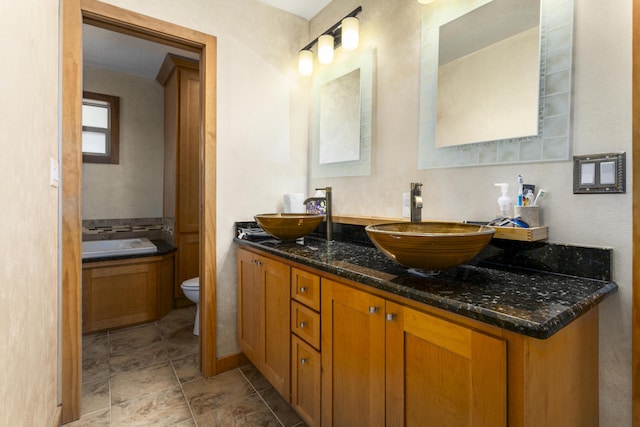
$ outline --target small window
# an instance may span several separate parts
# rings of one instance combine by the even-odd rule
[[[83,92],[82,113],[82,142],[83,162],[88,163],[100,163],[119,164],[119,97],[89,92]]]

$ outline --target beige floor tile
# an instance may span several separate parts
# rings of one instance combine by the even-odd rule
[[[129,352],[122,352],[118,354],[112,354],[109,360],[111,374],[138,369],[160,364],[167,364],[169,361],[168,353],[163,342],[160,340],[147,345],[143,347],[134,348]]]
[[[146,394],[170,388],[179,385],[173,369],[168,363],[164,365],[157,365],[137,370],[124,372],[116,374],[111,377],[111,401],[112,405],[138,398]]]
[[[106,409],[100,411],[81,416],[79,420],[63,425],[65,427],[110,427],[110,409]]]
[[[173,426],[186,421],[192,421],[192,415],[179,385],[171,388],[151,393],[147,393],[142,395],[137,399],[126,401],[113,406],[111,417],[112,426],[130,426],[134,425],[145,426]]]
[[[196,415],[196,420],[199,426],[232,427],[240,426],[247,427],[281,427],[280,423],[260,398],[256,395],[252,395],[238,401],[233,402],[206,413],[200,415]]]
[[[199,354],[199,338],[192,333],[193,328],[193,324],[185,323],[183,322],[180,327],[170,330],[166,330],[162,332],[163,339],[171,360],[181,359]],[[170,322],[168,323],[180,323],[180,321]],[[163,326],[169,324],[160,325],[161,331]]]
[[[155,342],[162,341],[158,327],[154,324],[147,324],[141,327],[129,328],[117,331],[111,332],[109,336],[110,351],[111,355],[116,355],[129,354],[135,349],[146,346]]]
[[[289,405],[273,387],[270,387],[259,392],[259,394],[284,427],[291,427],[299,425],[302,421],[302,420],[293,410]]]
[[[268,381],[258,370],[255,366],[251,364],[247,364],[239,368],[242,373],[256,390],[259,392],[268,388],[272,386]]]
[[[195,317],[195,304],[194,306],[190,306],[178,308],[173,310],[165,316],[162,319],[158,320],[158,324],[179,320],[190,322],[193,324]]]
[[[203,378],[202,374],[200,371],[198,359],[198,354],[194,355],[191,355],[184,358],[171,361],[177,376],[179,380],[182,384]]]
[[[83,338],[82,359],[82,366],[83,382],[92,382],[98,379],[108,377],[109,375],[109,345],[108,336],[105,334],[85,341]]]
[[[183,390],[196,417],[196,421],[200,424],[197,417],[209,413],[218,408],[243,399],[255,393],[253,389],[242,375],[236,370],[232,370],[211,378],[205,378],[187,383],[183,385]]]
[[[99,410],[109,409],[110,405],[109,390],[109,377],[105,377],[95,381],[83,383],[82,386],[81,415],[83,415],[95,412]]]

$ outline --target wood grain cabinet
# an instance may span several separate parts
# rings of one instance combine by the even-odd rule
[[[598,310],[590,310],[547,339],[536,339],[311,269],[238,248],[239,293],[238,328],[240,347],[309,426],[364,426],[529,427],[548,426],[597,427],[598,420]],[[291,352],[289,357],[264,347],[267,341]],[[288,387],[285,364],[290,370],[290,395]],[[283,303],[289,296],[291,311]]]
[[[290,265],[238,248],[237,255],[238,287],[238,343],[241,350],[281,395],[288,398],[290,388]]]
[[[488,426],[506,426],[507,403],[506,390],[506,343],[501,339],[492,337],[395,303],[375,295],[324,279],[322,291],[323,352],[322,357],[323,426],[330,426]]]
[[[174,255],[169,255],[84,263],[82,273],[83,281],[82,285],[83,289],[82,296],[83,320],[82,331],[85,333],[127,326],[157,320],[173,309]]]
[[[318,275],[293,267],[291,277],[291,293],[292,297],[291,306],[291,391],[290,402],[293,407],[309,427],[320,426],[321,416],[321,321],[320,313],[321,301],[320,295],[321,279]]]
[[[177,247],[174,295],[179,305],[190,304],[185,298],[180,286],[183,281],[199,276],[200,160],[200,98],[199,61],[174,55],[168,54],[159,71],[156,79],[164,88],[164,171],[163,194],[163,217],[174,219],[173,236],[173,245]]]

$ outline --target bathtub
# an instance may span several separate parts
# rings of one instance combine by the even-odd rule
[[[157,252],[157,247],[147,238],[133,238],[129,239],[106,240],[90,241],[82,241],[82,259],[98,258],[105,257],[127,255],[135,255],[153,253]]]

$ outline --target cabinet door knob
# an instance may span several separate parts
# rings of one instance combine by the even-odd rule
[[[369,308],[369,312],[370,314],[374,314],[378,312],[379,311],[379,307],[375,306],[370,306]]]
[[[305,328],[307,326],[307,322],[302,321],[299,323],[299,327],[301,328]]]
[[[300,293],[305,293],[307,291],[307,287],[300,287],[299,290]]]
[[[305,365],[308,361],[308,359],[306,358],[301,358],[300,360],[300,364],[303,365]]]
[[[397,316],[396,313],[387,313],[386,316],[386,320],[389,321],[393,321],[395,320]]]

